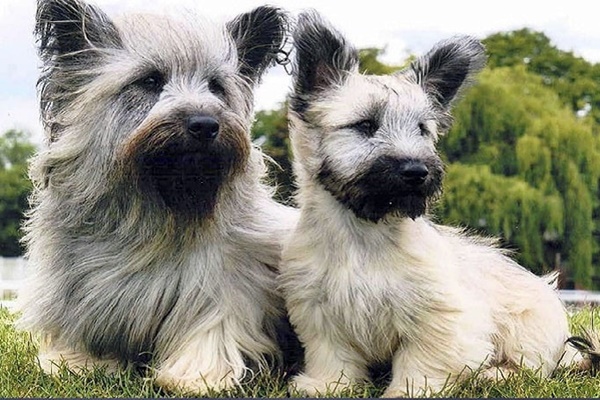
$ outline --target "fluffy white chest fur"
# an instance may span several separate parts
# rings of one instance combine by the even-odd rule
[[[449,280],[440,275],[454,275],[451,270],[456,269],[456,264],[447,259],[447,272],[438,267],[443,262],[420,235],[402,235],[402,226],[389,228],[384,232],[373,229],[371,236],[367,231],[358,236],[345,231],[349,229],[369,229],[365,226],[325,227],[319,223],[310,235],[302,235],[310,240],[292,243],[288,249],[291,258],[283,274],[295,276],[296,282],[302,282],[302,290],[291,297],[289,304],[295,304],[294,300],[303,301],[312,308],[309,318],[322,318],[322,327],[330,332],[332,339],[348,341],[370,361],[382,361],[390,358],[400,345],[400,338],[418,334],[420,319],[426,318],[435,302],[447,296],[448,288],[442,284]],[[410,220],[404,223],[417,226],[424,235],[435,235],[435,231],[422,220],[415,223]],[[411,253],[403,252],[402,248],[411,249]],[[446,252],[446,258],[452,258],[452,253]]]

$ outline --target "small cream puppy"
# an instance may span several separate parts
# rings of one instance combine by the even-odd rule
[[[485,64],[485,49],[477,39],[462,36],[443,41],[407,68],[389,77],[359,75],[357,51],[314,11],[301,14],[294,35],[297,56],[293,92],[290,99],[290,129],[301,216],[295,232],[284,248],[280,282],[292,322],[306,350],[306,369],[292,381],[296,390],[312,396],[330,394],[368,378],[367,367],[376,362],[392,361],[392,379],[383,396],[390,397],[438,392],[449,381],[481,368],[489,376],[503,375],[520,367],[539,368],[546,377],[559,365],[566,365],[582,357],[564,342],[570,337],[567,316],[553,284],[556,276],[538,277],[511,260],[492,240],[469,236],[457,229],[434,224],[427,217],[428,204],[440,196],[444,167],[435,147],[438,137],[451,127],[450,107],[457,96]]]

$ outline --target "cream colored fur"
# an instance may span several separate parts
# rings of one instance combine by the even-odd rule
[[[306,349],[306,370],[294,380],[297,389],[311,395],[324,394],[335,385],[339,389],[366,378],[368,364],[393,359],[393,378],[384,396],[415,395],[430,389],[438,392],[448,380],[481,368],[502,367],[509,370],[518,366],[540,369],[544,376],[549,376],[557,366],[569,364],[580,356],[564,342],[570,335],[565,310],[548,278],[539,278],[516,264],[484,240],[468,237],[451,228],[436,225],[424,218],[413,220],[405,218],[378,224],[359,220],[323,190],[311,186],[298,227],[285,248],[281,279],[291,319]]]
[[[462,378],[477,370],[494,379],[522,367],[536,369],[547,377],[558,367],[581,361],[581,356],[564,342],[570,337],[566,311],[555,290],[555,275],[538,277],[516,263],[490,239],[471,236],[461,230],[435,224],[420,210],[419,199],[435,200],[436,190],[421,190],[422,186],[441,190],[441,160],[435,149],[436,140],[450,128],[449,110],[454,97],[485,64],[484,48],[475,38],[459,37],[441,42],[407,68],[391,76],[366,76],[358,73],[358,54],[335,29],[314,12],[301,15],[294,36],[297,53],[295,84],[290,103],[290,132],[301,213],[299,224],[284,246],[279,280],[291,320],[306,351],[306,369],[293,380],[292,388],[310,396],[332,394],[368,379],[368,367],[375,363],[392,362],[392,379],[383,396],[389,397],[438,393],[449,382]],[[421,186],[410,184],[399,170],[410,163],[421,163],[428,173]],[[389,207],[377,196],[388,196],[390,212],[380,216],[376,207]],[[402,201],[413,196],[414,203]]]

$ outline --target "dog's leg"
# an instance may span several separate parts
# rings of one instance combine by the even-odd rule
[[[402,350],[394,357],[392,369],[392,381],[381,397],[409,397],[426,395],[430,391],[434,392],[442,388],[449,375],[450,371],[444,371],[443,366],[438,359],[422,354],[417,347],[421,347],[415,343]]]
[[[368,372],[365,361],[353,350],[341,347],[341,343],[333,344],[325,337],[315,337],[305,344],[306,354],[306,365],[305,372],[294,377],[290,385],[291,389],[301,394],[311,396],[336,394],[368,378]]]
[[[442,349],[432,347],[428,348],[426,344],[411,343],[397,354],[394,358],[392,369],[392,380],[390,384],[383,394],[383,397],[408,397],[428,395],[428,393],[434,393],[441,390],[453,371],[448,368],[444,361],[448,355],[436,353]],[[425,349],[436,354],[425,354]]]
[[[474,329],[482,327],[474,324],[472,317],[468,322],[468,316],[449,315],[448,318],[440,318],[436,323],[423,326],[421,334],[409,341],[398,351],[394,357],[392,369],[392,380],[382,397],[396,397],[425,395],[441,391],[447,383],[451,383],[460,378],[465,378],[472,372],[487,365],[491,360],[494,350],[488,330]],[[486,319],[480,318],[480,322]]]
[[[244,333],[238,331],[233,327],[222,322],[207,329],[195,330],[193,334],[189,334],[176,350],[165,356],[164,361],[158,363],[155,376],[157,385],[169,391],[178,391],[188,394],[195,394],[208,395],[237,386],[248,370],[245,364],[240,342],[241,343],[249,342],[243,338]]]
[[[486,379],[495,382],[499,382],[504,380],[516,373],[516,366],[508,365],[501,365],[497,366],[491,366],[483,370],[479,376],[484,379]]]
[[[43,371],[49,374],[57,374],[60,370],[61,365],[66,364],[69,370],[79,373],[98,368],[104,369],[105,373],[116,373],[124,366],[121,362],[115,359],[105,358],[100,359],[84,352],[75,350],[52,342],[47,338],[40,344],[40,350],[38,354],[38,358],[39,364]]]

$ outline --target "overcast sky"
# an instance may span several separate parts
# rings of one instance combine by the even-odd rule
[[[433,0],[426,1],[340,0],[97,0],[92,3],[101,6],[111,17],[124,12],[146,11],[159,12],[169,9],[188,8],[215,19],[224,21],[265,3],[283,7],[295,15],[303,9],[314,8],[322,13],[358,47],[386,47],[385,62],[400,63],[410,54],[420,54],[426,51],[437,41],[455,34],[470,34],[482,38],[492,33],[526,27],[544,32],[558,48],[570,51],[593,62],[600,62],[600,23],[592,0],[550,1],[507,0],[501,1]],[[39,65],[32,35],[36,0],[0,0],[0,133],[12,128],[27,130],[38,139],[42,137],[35,86]],[[284,100],[291,81],[280,66],[267,73],[257,93],[256,109],[271,109]]]

